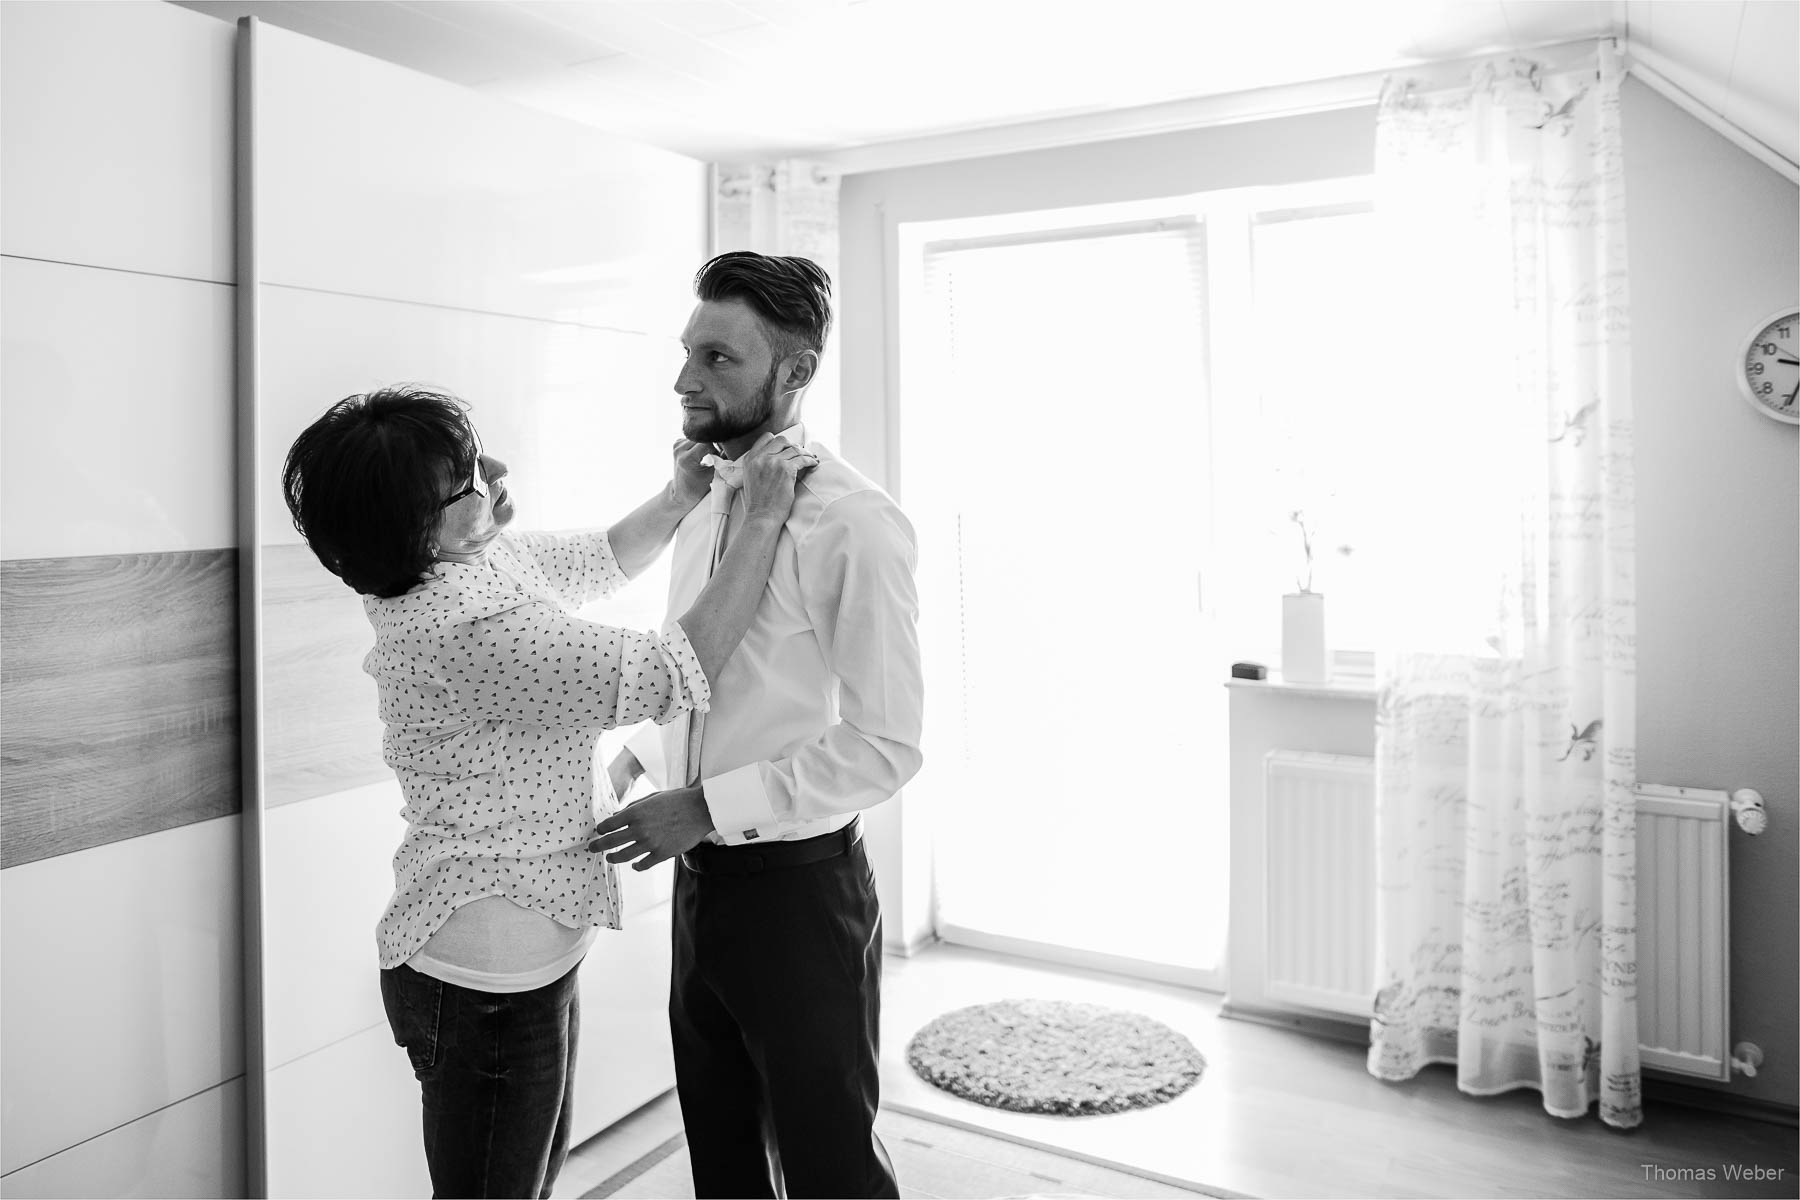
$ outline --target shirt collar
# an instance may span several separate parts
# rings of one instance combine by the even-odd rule
[[[750,447],[751,452],[759,448],[772,438],[778,436],[786,438],[791,444],[804,449],[806,445],[806,432],[804,422],[797,422],[778,432],[764,432]],[[717,443],[713,449],[718,450]]]

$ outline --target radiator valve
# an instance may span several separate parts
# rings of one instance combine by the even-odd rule
[[[1746,1041],[1737,1043],[1733,1048],[1730,1064],[1734,1070],[1752,1078],[1756,1076],[1758,1067],[1763,1063],[1763,1053],[1758,1045]]]
[[[1730,806],[1740,829],[1752,836],[1761,834],[1767,828],[1767,815],[1762,796],[1755,789],[1741,788],[1731,793]]]

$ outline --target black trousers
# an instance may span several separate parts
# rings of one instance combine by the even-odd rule
[[[889,1158],[872,1130],[879,1103],[878,1063],[881,965],[881,915],[872,872],[859,839],[843,854],[818,862],[733,874],[676,865],[670,1017],[678,1090],[698,1197],[899,1197]],[[756,848],[703,849],[701,867]]]

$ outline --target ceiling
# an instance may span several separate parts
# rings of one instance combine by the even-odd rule
[[[1135,0],[175,0],[182,6],[233,21],[243,14],[495,95],[708,161],[735,162],[832,154],[1031,123],[1086,120],[1184,102],[1612,34],[1651,52],[1665,75],[1794,159],[1800,124],[1800,0]]]

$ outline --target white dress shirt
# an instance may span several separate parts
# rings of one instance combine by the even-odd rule
[[[706,708],[710,686],[683,630],[673,622],[659,634],[615,628],[578,618],[570,611],[625,584],[604,531],[571,535],[503,534],[476,563],[440,562],[427,582],[398,597],[363,600],[377,639],[363,666],[378,684],[384,758],[401,784],[407,829],[393,861],[395,890],[377,931],[380,965],[389,969],[407,961],[465,904],[494,895],[572,930],[620,926],[620,904],[614,866],[586,849],[597,820],[611,809],[611,790],[594,772],[593,755],[601,730]]]
[[[855,813],[892,797],[921,765],[922,682],[917,632],[916,543],[912,527],[891,497],[796,425],[781,434],[818,457],[820,463],[798,483],[795,503],[778,540],[773,570],[749,630],[712,685],[697,769],[716,832],[709,840],[729,844],[814,837],[846,825]],[[711,505],[701,503],[678,526],[673,554],[669,614],[684,613],[710,576]],[[665,789],[687,783],[688,713],[658,728],[641,730],[628,743],[654,785]],[[742,499],[732,504],[727,542],[743,521]]]

